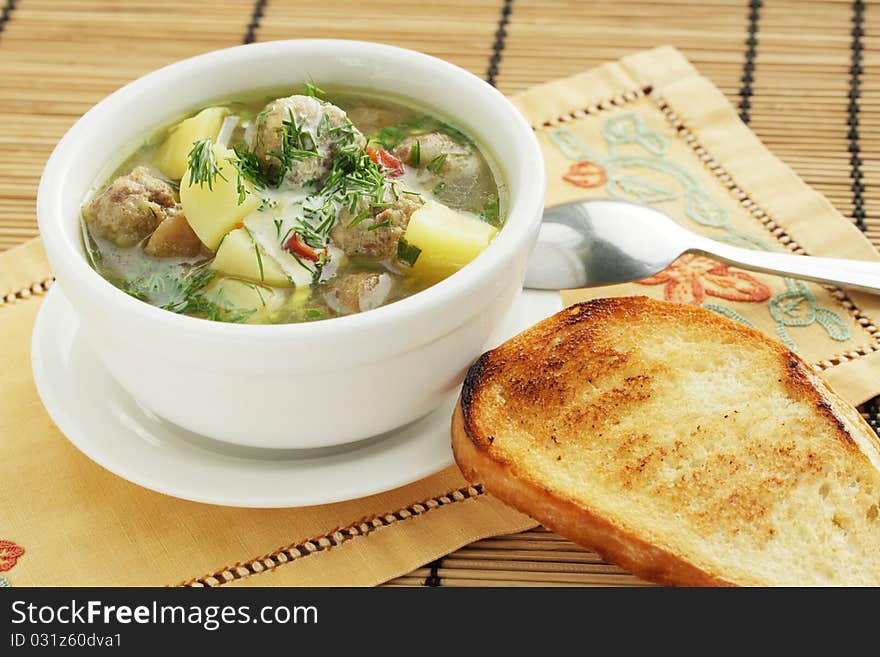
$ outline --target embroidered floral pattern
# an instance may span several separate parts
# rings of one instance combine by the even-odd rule
[[[771,243],[733,226],[728,211],[706,191],[700,179],[685,167],[667,159],[669,145],[665,136],[647,126],[641,117],[632,113],[625,113],[606,119],[600,130],[607,147],[607,153],[598,152],[573,132],[565,128],[556,128],[550,134],[550,139],[568,159],[575,161],[561,178],[580,187],[596,187],[595,178],[586,174],[602,169],[606,191],[609,196],[649,204],[677,202],[682,215],[712,234],[712,238],[746,248],[769,251],[777,250]],[[809,287],[801,281],[790,277],[780,278],[786,288],[773,295],[769,287],[756,278],[701,257],[690,256],[690,260],[679,259],[671,269],[643,281],[645,285],[664,285],[664,296],[669,300],[700,305],[707,295],[736,302],[765,301],[778,338],[791,349],[798,350],[789,329],[815,325],[821,327],[831,340],[842,342],[851,337],[850,328],[837,312],[821,307]],[[741,322],[752,324],[730,307],[703,303],[703,307]]]
[[[643,285],[664,285],[664,298],[668,301],[697,305],[701,305],[707,295],[732,301],[759,302],[768,300],[773,295],[769,287],[749,274],[739,271],[731,271],[727,265],[713,261],[705,257],[686,253],[665,270],[637,283]]]
[[[568,170],[563,176],[564,180],[578,187],[587,188],[599,187],[605,184],[607,180],[607,176],[604,167],[598,164],[588,161],[580,161],[571,165]]]
[[[6,540],[0,540],[0,572],[8,571],[16,565],[18,558],[24,554],[25,550],[13,542]]]

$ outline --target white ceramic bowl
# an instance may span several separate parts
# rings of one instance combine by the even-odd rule
[[[290,40],[249,45],[213,52],[170,65],[133,82],[106,98],[78,121],[58,144],[44,171],[37,196],[40,233],[60,286],[74,307],[90,343],[113,376],[143,407],[180,426],[215,439],[253,446],[280,448],[328,446],[361,439],[393,429],[429,413],[459,384],[468,365],[479,355],[521,288],[527,258],[538,231],[545,191],[544,164],[534,132],[512,104],[490,85],[453,64],[412,51],[371,43],[331,40]],[[324,84],[352,86],[414,98],[457,121],[496,157],[510,191],[506,224],[485,252],[455,275],[416,295],[364,313],[311,323],[279,325],[226,324],[178,315],[134,299],[107,282],[87,264],[80,234],[80,206],[109,161],[118,161],[120,150],[169,120],[210,101],[261,88],[296,86],[309,77]]]

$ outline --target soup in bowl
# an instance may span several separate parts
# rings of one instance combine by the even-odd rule
[[[156,131],[101,185],[82,207],[85,248],[95,270],[127,294],[173,312],[225,322],[278,323],[313,321],[370,310],[419,292],[462,268],[486,248],[503,222],[504,184],[490,158],[466,131],[413,102],[363,91],[325,91],[309,80],[291,89],[254,91],[201,108],[170,126]]]
[[[534,133],[516,109],[493,87],[449,63],[411,51],[360,42],[311,40],[262,43],[214,52],[174,64],[131,83],[93,108],[62,139],[45,168],[38,199],[39,228],[61,289],[72,305],[86,338],[117,382],[148,410],[193,432],[244,445],[280,448],[328,446],[374,436],[426,415],[451,393],[509,309],[521,287],[528,254],[536,236],[543,204],[544,166]]]

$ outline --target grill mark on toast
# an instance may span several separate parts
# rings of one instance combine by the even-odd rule
[[[487,448],[494,440],[494,435],[485,441],[479,438],[478,429],[473,421],[472,412],[481,384],[488,379],[493,351],[488,351],[481,355],[468,370],[462,388],[460,402],[466,433],[477,448]]]
[[[857,449],[857,445],[843,421],[837,414],[829,403],[823,399],[816,403],[817,408],[828,418],[837,425],[838,430],[837,437],[841,438],[843,443]]]
[[[594,315],[611,314],[620,308],[619,298],[600,298],[584,302],[579,302],[569,307],[562,316],[555,316],[551,319],[559,319],[563,325],[573,325],[588,319],[592,319]]]
[[[858,451],[858,446],[842,418],[838,414],[822,394],[820,388],[823,384],[819,381],[809,372],[808,367],[801,359],[791,352],[783,349],[783,356],[786,360],[786,367],[788,374],[788,382],[797,394],[806,396],[812,399],[818,411],[836,425],[837,430],[834,434],[845,446]]]

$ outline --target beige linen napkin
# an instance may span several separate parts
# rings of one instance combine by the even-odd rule
[[[30,369],[30,333],[50,272],[38,240],[0,256],[0,449],[0,585],[307,585],[373,585],[399,576],[481,537],[523,530],[535,524],[464,481],[454,467],[412,485],[359,500],[310,508],[275,510],[233,509],[188,502],[151,492],[112,475],[83,456],[55,429],[36,396]],[[738,118],[726,99],[675,50],[661,47],[573,77],[536,87],[513,98],[537,131],[548,163],[550,204],[610,194],[655,204],[688,226],[713,237],[756,248],[792,249],[818,255],[878,259],[872,245],[821,197],[764,148]],[[643,284],[562,293],[565,302],[605,295],[640,294],[697,304],[764,330],[798,349],[849,400],[857,404],[880,392],[879,344],[874,319],[880,306],[872,297],[724,267],[706,260],[689,258]]]
[[[548,168],[548,206],[586,198],[614,196],[654,205],[701,235],[749,248],[868,260],[880,259],[865,236],[760,143],[717,88],[699,74],[677,50],[667,46],[638,53],[574,77],[537,86],[520,94],[515,100],[538,133]],[[880,393],[880,341],[875,320],[880,314],[880,297],[825,287],[788,278],[749,273],[700,257],[685,255],[664,272],[638,283],[562,293],[566,304],[601,296],[642,295],[698,305],[762,330],[802,354],[850,403],[861,403]]]

